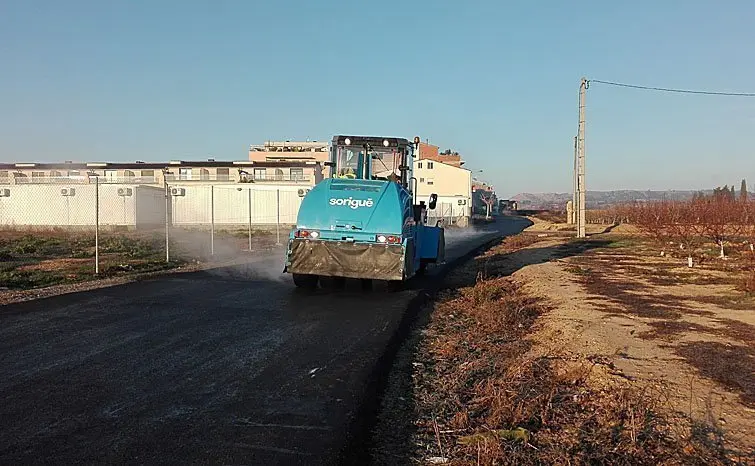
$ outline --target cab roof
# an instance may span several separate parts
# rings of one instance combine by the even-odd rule
[[[388,147],[401,147],[411,145],[410,141],[404,138],[389,137],[371,136],[339,135],[334,136],[332,141],[333,145],[346,145],[345,141],[348,137],[350,141],[350,145],[362,146],[368,144],[374,147],[384,147],[384,141],[388,139],[389,145]]]

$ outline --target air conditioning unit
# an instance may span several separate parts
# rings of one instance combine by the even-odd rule
[[[117,193],[120,196],[132,196],[133,190],[132,192],[132,188],[118,188]]]
[[[0,189],[0,197],[10,197],[10,189]]]
[[[171,188],[171,194],[174,196],[185,196],[185,189],[183,188]]]
[[[74,196],[75,194],[75,189],[73,188],[62,188],[61,191],[61,195],[64,196]]]

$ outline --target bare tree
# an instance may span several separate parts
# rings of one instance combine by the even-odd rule
[[[486,220],[490,219],[490,217],[492,210],[493,205],[495,201],[495,198],[493,192],[489,193],[487,197],[485,196],[484,192],[480,192],[480,198],[482,199],[486,206]]]
[[[739,216],[741,225],[740,232],[745,238],[747,242],[754,261],[755,261],[755,202],[740,202],[740,212]]]
[[[632,210],[632,217],[638,228],[646,234],[654,239],[661,249],[660,255],[664,256],[666,247],[672,236],[672,231],[670,222],[673,220],[671,217],[670,203],[666,201],[660,201],[651,203],[635,204]]]
[[[734,200],[733,190],[724,189],[724,195],[701,201],[694,203],[696,209],[700,216],[701,221],[697,226],[699,234],[714,241],[720,248],[719,258],[726,259],[725,249],[725,245],[730,239],[738,234],[742,225],[740,212],[744,203],[739,203]]]
[[[671,236],[679,241],[682,248],[687,251],[688,267],[693,267],[694,263],[693,259],[695,250],[700,241],[700,237],[698,232],[702,219],[702,215],[699,208],[700,202],[687,201],[689,202],[673,202],[668,204],[668,210],[667,210],[669,230]]]

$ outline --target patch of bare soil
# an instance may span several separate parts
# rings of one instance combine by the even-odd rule
[[[560,261],[538,265],[519,271],[514,278],[528,292],[547,299],[555,310],[543,318],[543,328],[534,336],[544,354],[557,351],[577,360],[589,358],[600,361],[615,374],[662,394],[665,399],[663,410],[691,435],[700,435],[725,449],[731,459],[754,462],[755,437],[755,305],[752,299],[737,291],[731,274],[711,267],[691,269],[679,266],[678,260],[656,256],[641,243],[627,243],[623,246],[598,249]]]
[[[720,281],[709,285],[652,281],[658,274],[644,271],[667,268],[682,276],[675,264],[660,264],[625,249],[627,244],[603,234],[581,241],[549,237],[533,232],[512,238],[450,274],[446,280],[447,290],[428,312],[400,356],[396,366],[408,365],[408,375],[400,374],[390,383],[375,433],[374,464],[440,464],[755,464],[753,412],[753,313],[710,304],[709,296],[732,298],[732,285]]]
[[[42,271],[46,272],[63,270],[72,268],[77,269],[81,266],[91,264],[92,260],[88,258],[60,258],[56,259],[43,260],[37,263],[25,265],[16,268],[20,271]]]
[[[534,216],[526,216],[527,219],[533,222],[533,225],[531,225],[524,230],[528,232],[576,232],[576,226],[565,223],[563,220],[551,217],[541,218]],[[595,234],[604,232],[611,227],[607,225],[599,224],[591,224],[587,223],[585,227],[587,234]]]

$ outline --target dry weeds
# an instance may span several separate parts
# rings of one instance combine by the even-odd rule
[[[586,242],[562,245],[540,242],[522,234],[463,267],[450,282],[457,288],[448,290],[437,303],[423,334],[414,365],[414,400],[418,417],[415,443],[419,460],[424,463],[471,464],[731,464],[721,433],[714,426],[669,414],[663,390],[630,382],[605,358],[570,358],[556,352],[535,351],[531,332],[538,328],[538,318],[550,312],[549,304],[523,291],[507,275],[529,264],[576,255],[606,244]],[[680,311],[641,296],[641,290],[631,290],[595,273],[595,264],[573,266],[588,286],[595,286],[644,317],[663,318],[675,323]],[[753,355],[728,354],[743,362],[741,366],[708,367],[712,377],[723,377],[722,371],[730,374],[723,382],[732,385],[752,383],[747,377]],[[750,329],[735,325],[729,330],[745,338]],[[690,345],[688,352],[721,350]]]

